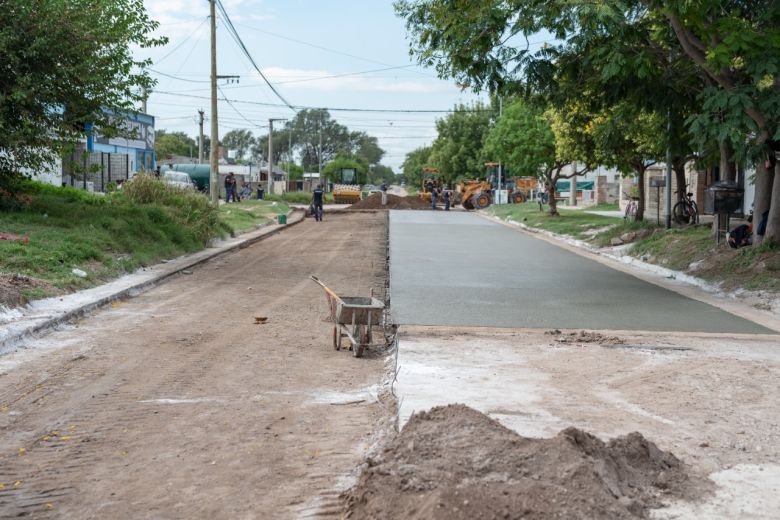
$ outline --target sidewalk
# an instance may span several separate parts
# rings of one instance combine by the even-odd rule
[[[17,343],[27,337],[46,332],[61,324],[84,315],[92,311],[116,301],[133,297],[175,275],[188,273],[188,269],[228,252],[243,248],[281,231],[285,228],[298,223],[304,219],[304,213],[295,210],[290,216],[287,225],[272,224],[236,237],[220,241],[199,252],[138,270],[134,273],[123,276],[109,283],[60,297],[54,297],[30,302],[27,306],[13,309],[0,314],[0,355],[12,350]]]

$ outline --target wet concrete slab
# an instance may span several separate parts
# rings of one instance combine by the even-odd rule
[[[443,325],[484,327],[631,330],[723,333],[773,333],[769,329],[715,307],[642,280],[534,237],[464,212],[390,211],[390,272],[394,322],[403,325]]]

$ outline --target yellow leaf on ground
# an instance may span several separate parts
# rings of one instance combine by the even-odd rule
[[[51,510],[52,508],[53,510],[55,506],[51,503],[47,503],[46,505],[46,509]]]
[[[22,447],[20,448],[19,449],[19,453],[22,454],[26,453],[27,449],[23,447]]]
[[[21,486],[22,482],[23,481],[17,480],[16,480],[14,484],[14,487],[18,487]]]

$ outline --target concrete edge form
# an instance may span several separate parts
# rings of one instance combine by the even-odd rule
[[[272,224],[240,236],[226,244],[202,250],[174,261],[155,265],[151,269],[160,269],[159,273],[148,278],[77,304],[69,308],[64,309],[52,316],[46,316],[41,320],[29,325],[21,325],[17,327],[11,327],[10,332],[0,338],[0,355],[4,354],[22,340],[35,336],[48,333],[58,326],[90,313],[114,302],[131,298],[162,283],[186,270],[209,261],[224,254],[248,247],[264,239],[279,233],[285,229],[301,222],[305,219],[305,212],[294,211],[286,225]],[[91,288],[81,292],[91,291],[97,288]],[[118,282],[115,280],[103,286]]]

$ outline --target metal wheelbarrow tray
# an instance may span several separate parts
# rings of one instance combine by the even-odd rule
[[[371,346],[373,339],[372,327],[382,325],[382,321],[385,307],[383,302],[373,297],[340,297],[317,278],[311,275],[312,280],[319,284],[324,290],[329,306],[331,320],[334,324],[333,331],[333,345],[336,350],[340,350],[342,346],[342,338],[347,337],[351,344],[351,348],[355,357],[361,357],[366,347]]]

